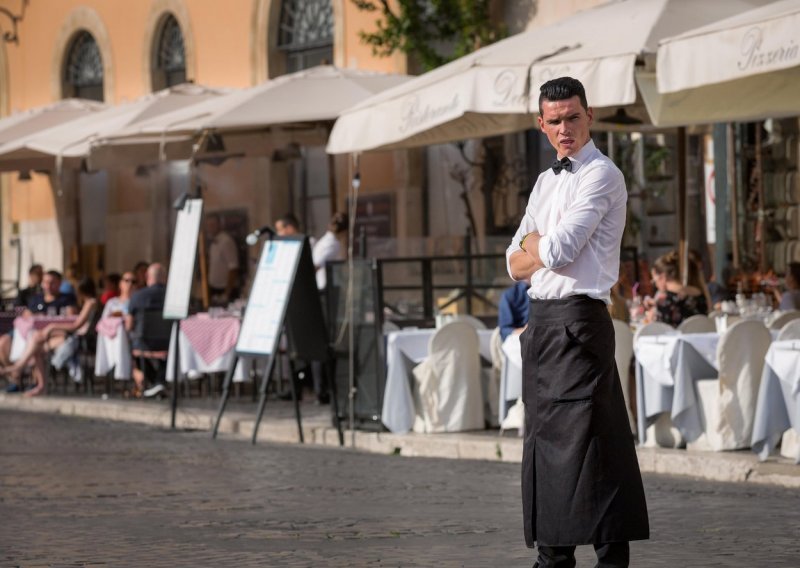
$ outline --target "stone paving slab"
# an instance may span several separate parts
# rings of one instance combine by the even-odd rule
[[[730,452],[687,451],[661,448],[637,448],[641,472],[688,476],[712,481],[743,482],[800,488],[800,467],[783,458],[775,457],[762,464],[750,451]],[[522,443],[519,438],[498,435],[497,431],[427,435],[411,434],[400,435],[383,432],[356,431],[353,437],[349,431],[345,433],[345,445],[368,452],[416,457],[432,457],[454,459],[466,459],[521,463]],[[0,394],[0,408],[143,424],[165,428],[169,427],[171,415],[169,401],[146,401],[64,396],[28,398],[17,395]],[[270,401],[259,429],[258,441],[283,443],[298,443],[299,437],[291,403]],[[337,446],[339,442],[327,408],[306,403],[302,405],[304,439],[307,444]],[[176,422],[178,429],[211,431],[216,414],[216,400],[191,399],[181,402]],[[250,402],[229,405],[220,425],[220,433],[250,440],[255,422],[255,405]]]
[[[205,431],[176,431],[138,424],[3,409],[0,418],[0,567],[166,567],[170,568],[271,567],[421,567],[530,568],[535,553],[525,548],[522,533],[518,464],[487,460],[411,458],[334,448],[265,442],[253,446],[232,433],[213,443]],[[742,567],[795,568],[800,557],[800,497],[796,490],[745,483],[716,483],[675,476],[644,474],[652,539],[631,543],[632,568],[735,568]],[[578,568],[596,565],[591,546],[577,548]]]

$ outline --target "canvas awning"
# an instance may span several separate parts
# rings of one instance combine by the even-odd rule
[[[800,115],[800,0],[781,0],[663,40],[658,48],[656,73],[643,73],[637,78],[642,94],[653,120],[660,125],[688,124],[751,120]]]
[[[589,104],[598,109],[628,106],[638,101],[634,70],[655,56],[659,39],[682,32],[701,23],[709,23],[764,4],[766,0],[617,0],[578,13],[552,25],[527,31],[486,47],[378,95],[343,113],[334,127],[328,146],[330,154],[419,146],[494,135],[531,128],[538,108],[538,93],[540,85],[553,78],[568,75],[581,80],[586,87]]]
[[[292,142],[300,144],[323,144],[327,141],[330,125],[343,110],[374,94],[407,81],[408,76],[338,68],[331,66],[319,66],[279,77],[251,88],[240,90],[189,108],[179,110],[117,130],[95,143],[92,148],[91,161],[93,167],[111,167],[118,164],[166,159],[186,159],[214,152],[208,145],[209,137],[202,134],[211,132],[224,136],[224,154],[263,155],[271,153],[272,149]]]
[[[15,137],[0,146],[0,171],[9,171],[35,169],[53,171],[62,167],[78,168],[87,156],[92,142],[102,136],[141,121],[147,121],[174,110],[189,107],[229,91],[191,84],[183,84],[148,95],[131,102],[112,107],[101,106],[90,114],[84,113],[52,127],[36,130],[24,136]]]

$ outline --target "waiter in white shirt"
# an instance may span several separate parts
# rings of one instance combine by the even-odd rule
[[[209,240],[208,249],[208,284],[213,303],[217,305],[226,305],[238,296],[239,286],[239,257],[236,242],[226,231],[222,230],[220,217],[217,213],[212,213],[205,218],[205,229]]]
[[[522,474],[522,490],[525,540],[529,547],[539,546],[536,568],[575,567],[575,545],[594,544],[600,567],[627,567],[629,563],[629,541],[649,538],[649,525],[644,491],[614,356],[614,331],[606,305],[610,300],[610,290],[618,276],[620,245],[625,222],[627,194],[623,176],[617,167],[596,148],[590,137],[593,112],[588,106],[583,85],[576,80],[565,76],[545,83],[540,90],[538,124],[557,152],[558,160],[539,177],[531,193],[523,219],[507,251],[508,272],[514,280],[530,280],[530,323],[520,337],[523,363],[523,399],[525,403],[525,433]]]

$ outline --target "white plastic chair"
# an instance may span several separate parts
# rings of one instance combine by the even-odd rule
[[[469,323],[457,321],[442,326],[430,339],[428,357],[414,368],[413,373],[415,381],[414,387],[416,415],[413,430],[420,433],[449,432],[484,429],[484,422],[478,333]]]
[[[800,340],[800,319],[795,318],[787,323],[781,328],[777,337],[777,340],[781,341],[784,340]]]
[[[680,333],[699,333],[716,332],[716,323],[707,316],[699,314],[690,317],[683,321],[677,328]]]
[[[632,433],[636,434],[636,422],[633,415],[630,400],[630,364],[633,357],[633,333],[628,324],[620,320],[612,319],[615,335],[615,358],[620,380],[626,408]]]
[[[656,447],[675,448],[682,447],[685,443],[681,434],[673,425],[669,413],[663,413],[657,417],[656,421],[647,428],[645,447]],[[634,335],[634,347],[640,337],[644,336],[661,335],[674,332],[674,328],[667,324],[662,322],[651,322],[638,329]],[[638,409],[640,413],[644,409]]]
[[[800,318],[800,310],[791,310],[783,313],[770,322],[770,329],[775,330],[780,330],[789,322]]]
[[[463,315],[458,315],[453,318],[453,321],[458,321],[467,323],[477,330],[484,330],[488,329],[485,323],[481,320],[476,317],[466,314],[461,314]]]
[[[710,449],[717,451],[742,449],[750,447],[757,399],[765,358],[771,342],[771,334],[762,322],[753,320],[742,320],[730,327],[722,337],[717,348],[718,380],[700,380],[695,383],[698,402],[701,407],[705,434],[700,439],[689,445],[689,449]]]

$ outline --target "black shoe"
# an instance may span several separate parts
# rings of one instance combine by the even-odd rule
[[[330,403],[330,395],[327,393],[322,393],[317,395],[316,402],[317,405],[326,405]]]

